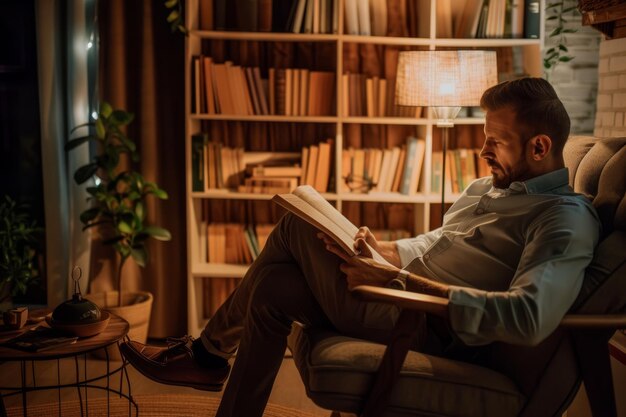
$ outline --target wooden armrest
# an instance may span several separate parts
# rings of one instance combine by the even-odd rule
[[[626,328],[626,314],[572,314],[565,316],[559,325],[560,327],[586,329],[622,329]]]
[[[361,299],[367,301],[382,302],[392,304],[405,309],[417,310],[423,312],[448,318],[448,299],[444,298],[406,291],[364,285],[355,287],[352,291]]]

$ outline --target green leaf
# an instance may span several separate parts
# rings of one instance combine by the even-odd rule
[[[559,44],[558,46],[561,51],[563,51],[567,52],[568,50],[568,49],[565,45]]]
[[[83,224],[86,224],[97,217],[100,211],[99,207],[94,207],[87,210],[86,210],[80,214],[80,219]]]
[[[143,232],[158,240],[163,241],[167,241],[171,240],[171,233],[166,229],[156,226],[148,226],[144,228]]]
[[[576,33],[577,31],[577,29],[566,29],[562,30],[562,33]]]
[[[558,35],[562,32],[563,28],[561,27],[557,27],[551,32],[549,36],[552,37]]]
[[[116,125],[121,126],[128,124],[134,119],[134,115],[131,113],[124,111],[120,110],[117,110],[113,111],[110,118],[112,122]]]
[[[111,106],[108,102],[102,102],[100,106],[100,114],[106,118],[108,118],[111,114],[113,110]]]
[[[182,25],[178,25],[177,28],[180,32],[186,35],[187,35],[187,31],[186,27]]]
[[[570,7],[564,8],[562,11],[563,14],[574,10],[577,10],[577,6],[572,6]]]
[[[554,47],[549,49],[544,53],[546,54],[550,54],[554,52],[555,52],[555,48]]]
[[[168,0],[164,3],[166,8],[171,8],[177,5],[178,4],[178,0]]]
[[[123,221],[120,221],[118,225],[118,230],[123,233],[127,234],[131,234],[133,230],[129,224]]]
[[[560,6],[563,5],[563,2],[556,2],[549,4],[546,8],[546,10],[549,10]]]
[[[135,208],[135,214],[139,220],[140,219],[142,222],[145,218],[145,215],[144,208],[143,204],[140,202],[138,202]]]
[[[91,178],[96,172],[99,166],[95,163],[91,163],[78,168],[74,174],[74,179],[77,184],[81,184],[85,182]]]
[[[167,20],[170,23],[174,21],[179,18],[179,12],[176,10],[174,10],[168,15]]]
[[[546,21],[556,20],[558,17],[555,15],[551,16],[550,16],[546,18]]]
[[[131,256],[139,266],[144,267],[145,267],[147,259],[147,253],[144,247],[140,248],[132,248],[130,252]]]
[[[162,199],[164,200],[169,198],[167,192],[161,189],[154,189],[152,192],[157,198]]]
[[[79,146],[84,143],[89,142],[87,141],[94,139],[95,141],[95,137],[91,135],[88,135],[73,139],[67,142],[64,147],[65,151],[69,151]]]
[[[559,57],[559,61],[562,62],[568,62],[574,59],[573,57],[567,56],[561,56],[563,57]]]
[[[106,135],[106,130],[104,126],[104,122],[103,122],[102,118],[98,118],[95,123],[97,137],[101,139],[104,139]]]

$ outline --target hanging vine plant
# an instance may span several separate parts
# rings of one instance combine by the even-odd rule
[[[581,17],[576,6],[567,6],[565,1],[555,1],[549,3],[546,8],[547,14],[551,14],[546,18],[546,21],[556,21],[557,25],[548,36],[549,39],[554,39],[556,43],[550,48],[545,51],[543,62],[545,69],[553,69],[559,62],[568,62],[574,59],[566,45],[567,42],[566,35],[577,32],[577,29],[565,27],[566,25],[573,17]],[[567,13],[571,13],[570,19],[566,18]]]

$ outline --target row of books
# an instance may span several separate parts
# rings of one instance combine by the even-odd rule
[[[214,141],[209,141],[207,134],[198,133],[192,136],[192,191],[197,192],[234,189],[240,192],[271,194],[289,192],[299,185],[304,184],[310,185],[320,192],[327,192],[331,183],[334,140],[330,139],[307,147],[302,147],[301,152],[286,153],[274,152],[246,152],[240,147],[229,147]]]
[[[459,193],[465,190],[470,183],[476,179],[491,175],[490,169],[485,160],[479,157],[480,149],[461,148],[448,150],[446,154],[446,193]],[[443,152],[433,152],[432,157],[432,165],[431,192],[437,193],[441,193],[441,183],[443,168]]]
[[[395,93],[394,88],[395,84],[383,78],[375,77],[368,78],[365,74],[353,73],[345,73],[342,78],[343,114],[351,116],[383,117],[387,116],[406,117],[420,117],[422,108],[410,106],[398,106],[394,104]]]
[[[231,148],[216,142],[209,142],[207,134],[196,134],[192,136],[192,191],[201,192],[216,189],[233,189],[242,183],[244,176],[244,150],[240,147]]]
[[[258,32],[328,33],[338,33],[338,10],[339,0],[230,0],[199,0],[199,29],[204,30],[234,30]],[[437,36],[443,38],[519,37],[538,38],[540,21],[540,2],[536,0],[465,0],[461,14],[453,17],[452,0],[438,0],[436,9],[437,17]],[[428,10],[419,10],[419,3],[415,0],[345,0],[344,16],[345,24],[344,33],[352,35],[397,36],[428,36],[424,33],[419,34],[417,26],[420,15],[424,15]],[[394,13],[389,13],[388,8],[405,11],[404,20],[392,20]]]
[[[316,34],[323,33],[338,33],[338,10],[339,0],[294,0],[291,8],[286,27],[286,32],[301,33],[312,33]]]
[[[401,146],[396,146],[390,149],[380,149],[376,148],[366,149],[358,149],[350,148],[343,151],[342,156],[342,177],[345,181],[344,190],[358,193],[377,192],[397,192],[407,195],[413,195],[418,192],[420,181],[425,151],[425,140],[409,136],[405,145]]]
[[[527,0],[466,0],[462,13],[455,28],[455,37],[460,38],[528,38],[535,39],[539,37],[540,15],[540,6],[539,1]]]
[[[259,67],[241,67],[228,61],[223,64],[214,63],[212,58],[204,56],[193,57],[194,101],[194,113],[209,114],[252,115],[270,115],[315,116],[329,115],[333,113],[335,75],[331,72],[313,71],[306,69],[281,69],[269,68],[268,79],[262,79]]]
[[[387,18],[387,0],[345,0],[345,28],[344,32],[351,35],[380,36],[386,36],[388,23]]]
[[[202,263],[239,264],[250,264],[257,258],[264,246],[270,233],[275,225],[269,224],[246,225],[238,223],[212,223],[200,222],[200,260]]]

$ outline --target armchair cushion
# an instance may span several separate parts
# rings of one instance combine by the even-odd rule
[[[487,368],[411,351],[403,364],[399,380],[393,391],[386,416],[477,416],[497,415],[503,417],[518,415],[525,401],[524,397],[508,377]],[[294,353],[296,364],[305,381],[309,397],[321,407],[356,412],[361,409],[363,399],[367,396],[386,345],[365,341],[318,329],[308,331],[296,325],[290,337],[289,345]],[[451,398],[455,401],[442,401]]]

